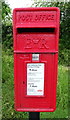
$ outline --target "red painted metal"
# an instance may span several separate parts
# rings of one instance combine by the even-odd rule
[[[59,32],[59,26],[60,12],[59,8],[55,7],[48,7],[44,8],[18,8],[14,9],[13,16],[13,29],[14,47],[14,73],[15,99],[15,109],[18,111],[26,111],[43,112],[53,112],[56,108],[56,94],[57,80],[57,76],[58,58],[58,50]],[[44,94],[42,95],[27,95],[27,64],[29,63],[44,63]],[[39,60],[36,61],[32,60],[32,54],[35,53],[39,54]]]

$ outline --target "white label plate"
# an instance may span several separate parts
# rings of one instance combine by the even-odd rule
[[[44,63],[28,63],[27,66],[27,95],[44,95]]]

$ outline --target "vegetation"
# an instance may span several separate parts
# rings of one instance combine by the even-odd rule
[[[67,105],[68,99],[68,67],[70,63],[70,57],[68,60],[68,55],[70,52],[69,47],[70,49],[70,39],[69,35],[70,29],[70,2],[66,3],[60,2],[55,2],[49,3],[45,1],[39,0],[34,0],[34,4],[31,6],[40,7],[59,7],[61,11],[60,31],[59,51],[59,67],[58,76],[57,93],[57,110],[55,112],[51,113],[41,112],[41,118],[68,118],[68,109]],[[12,19],[11,10],[8,4],[3,1],[2,4],[2,27],[3,49],[2,54],[3,52],[3,63],[2,76],[2,81],[3,99],[3,106],[2,110],[3,115],[3,119],[10,119],[19,118],[17,119],[24,118],[28,118],[28,112],[16,112],[14,109],[14,91],[13,74],[13,44],[12,27]]]
[[[7,3],[6,4],[4,0],[2,3],[2,38],[3,48],[5,52],[8,48],[9,49],[11,50],[13,45],[13,41],[12,30],[12,19],[11,10],[8,4]]]

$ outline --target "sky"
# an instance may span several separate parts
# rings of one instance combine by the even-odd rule
[[[30,7],[32,5],[33,1],[34,0],[6,0],[6,1],[9,5],[12,10],[15,8],[28,7]]]

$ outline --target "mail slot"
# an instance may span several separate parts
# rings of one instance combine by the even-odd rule
[[[26,111],[45,112],[53,112],[56,108],[56,94],[57,82],[57,78],[58,58],[58,51],[59,31],[59,25],[60,13],[59,8],[55,7],[48,7],[44,8],[18,8],[14,9],[13,16],[13,28],[14,48],[14,85],[15,105],[15,109],[18,111]]]

